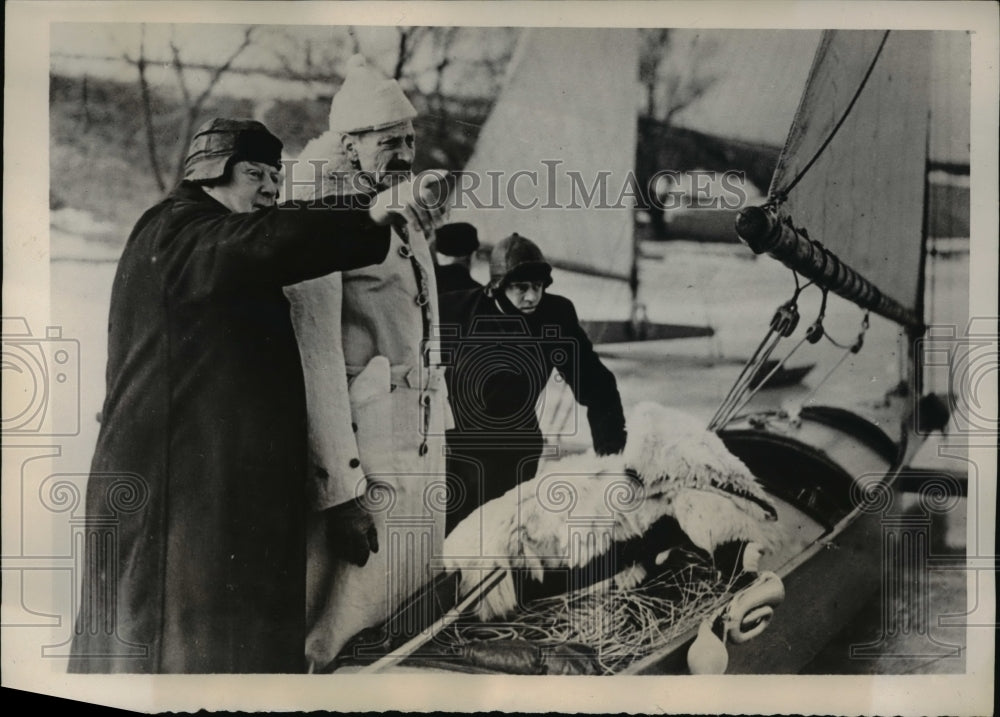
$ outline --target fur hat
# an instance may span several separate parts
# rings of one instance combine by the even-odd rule
[[[491,283],[494,287],[501,288],[514,281],[541,281],[546,288],[552,283],[550,263],[546,262],[540,249],[532,240],[515,233],[499,241],[492,250],[490,260],[490,275]]]
[[[215,118],[203,124],[194,135],[185,162],[184,180],[202,182],[219,179],[225,175],[227,165],[232,161],[248,161],[265,163],[281,169],[282,142],[259,121],[244,119]]]
[[[362,55],[356,54],[347,62],[347,71],[343,84],[332,100],[329,118],[330,129],[343,134],[358,133],[382,128],[417,118],[417,112],[395,80],[388,79],[376,69],[369,66]]]

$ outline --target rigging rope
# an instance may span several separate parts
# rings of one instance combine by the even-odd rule
[[[800,286],[797,273],[793,271],[796,287],[792,298],[778,309],[771,323],[771,327],[752,356],[746,363],[709,424],[708,429],[714,431],[725,425],[740,412],[786,363],[791,356],[805,343],[816,344],[824,337],[834,345],[845,349],[846,353],[806,398],[810,400],[850,353],[858,353],[863,345],[863,337],[869,326],[869,313],[865,311],[861,330],[854,344],[847,346],[839,343],[826,333],[823,325],[829,292],[824,287],[820,307],[817,317],[797,344],[761,379],[751,388],[758,373],[780,340],[791,335],[798,323],[797,300],[802,291],[813,285],[812,281]]]
[[[869,327],[869,312],[866,311],[863,317],[861,325],[861,329],[854,344],[848,345],[839,343],[827,334],[826,338],[834,345],[845,350],[837,362],[817,384],[801,403],[803,406],[812,401],[820,389],[827,381],[839,368],[851,353],[857,354],[861,349],[863,345],[863,338]]]
[[[814,339],[815,327],[819,324],[821,332],[822,311],[826,309],[824,300],[820,315],[807,332],[806,336],[764,377],[751,389],[761,369],[781,339],[791,336],[799,323],[798,300],[801,292],[813,284],[812,280],[804,285],[800,285],[797,273],[793,270],[795,289],[792,297],[778,308],[771,320],[769,329],[753,354],[747,361],[724,399],[708,424],[708,430],[714,431],[725,425],[770,379],[784,364],[791,355],[807,340],[814,344],[818,339],[818,334]]]
[[[783,202],[789,193],[799,182],[811,168],[826,149],[840,129],[851,112],[873,71],[889,36],[890,31],[886,30],[871,62],[866,72],[845,111],[822,144],[810,160],[799,172],[789,185],[782,189],[775,191],[772,195],[775,201]]]
[[[783,337],[772,328],[764,338],[753,355],[745,364],[730,390],[708,424],[708,430],[714,431],[726,423],[732,414],[732,408],[745,393],[749,385],[780,340]],[[785,307],[779,307],[779,312]]]
[[[800,340],[756,386],[746,394],[746,396],[730,411],[730,415],[726,420],[727,423],[729,418],[739,413],[752,399],[784,365],[787,360],[810,338],[808,334]]]

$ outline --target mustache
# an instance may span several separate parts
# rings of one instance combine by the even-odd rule
[[[395,158],[386,163],[385,170],[388,172],[409,172],[412,168],[412,163],[402,159]]]

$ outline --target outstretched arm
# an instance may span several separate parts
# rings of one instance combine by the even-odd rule
[[[165,239],[156,251],[163,263],[167,290],[176,297],[196,299],[200,297],[237,292],[247,289],[282,286],[314,278],[335,271],[346,270],[381,262],[389,250],[389,227],[377,225],[366,209],[345,206],[329,207],[318,203],[294,202],[252,213],[233,213],[204,201],[180,201],[167,220],[171,224],[161,235]]]
[[[579,321],[572,303],[564,299],[560,303],[561,324],[565,336],[573,341],[576,359],[568,361],[560,371],[570,386],[578,403],[586,407],[594,449],[598,456],[619,453],[625,447],[626,429],[623,409],[615,377],[600,359]]]

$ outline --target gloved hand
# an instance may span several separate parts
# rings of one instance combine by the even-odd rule
[[[413,230],[429,234],[446,221],[448,210],[446,202],[450,188],[449,181],[454,185],[454,180],[449,180],[450,174],[443,170],[426,170],[413,181],[405,179],[376,195],[368,213],[377,224],[385,225],[397,217],[402,220]]]
[[[626,432],[623,430],[615,434],[598,438],[596,436],[593,443],[595,453],[599,456],[611,455],[621,453],[624,449],[626,438]]]
[[[371,553],[377,553],[379,549],[377,531],[372,517],[359,500],[356,499],[325,509],[328,546],[332,554],[338,556],[355,565],[362,567],[366,564]]]

